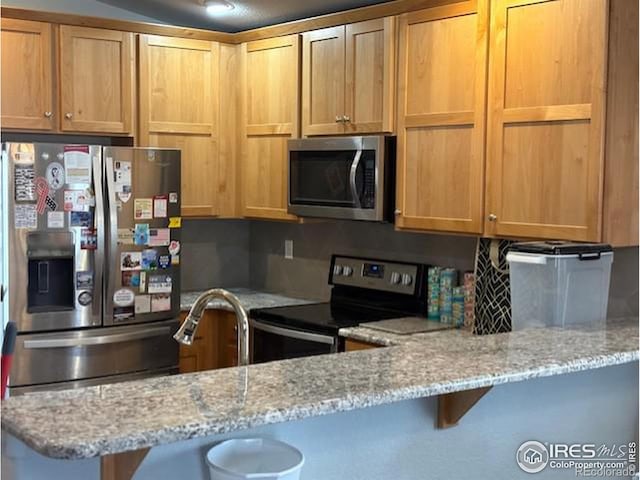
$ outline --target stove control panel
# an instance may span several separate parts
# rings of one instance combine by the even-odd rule
[[[417,264],[343,256],[333,256],[330,278],[330,283],[336,285],[344,285],[383,291],[413,295],[416,291],[417,285],[417,278],[421,267]]]

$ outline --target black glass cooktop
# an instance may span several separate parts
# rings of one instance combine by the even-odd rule
[[[250,316],[255,319],[291,328],[335,335],[340,328],[357,326],[362,323],[394,318],[403,316],[402,312],[386,310],[336,306],[332,306],[329,302],[297,306],[277,307],[252,310]]]

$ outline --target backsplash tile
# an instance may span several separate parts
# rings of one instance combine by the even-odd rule
[[[328,270],[331,254],[335,253],[396,260],[415,261],[455,268],[461,272],[473,270],[476,245],[476,237],[414,233],[395,231],[392,225],[367,222],[343,221],[313,221],[303,224],[241,220],[188,220],[183,221],[182,278],[182,290],[201,290],[218,286],[229,287],[243,287],[305,298],[324,300],[329,299]],[[608,316],[612,318],[638,315],[638,247],[615,249],[611,281]],[[293,240],[294,259],[284,259],[284,240]]]

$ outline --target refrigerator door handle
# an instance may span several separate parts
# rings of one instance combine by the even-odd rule
[[[105,307],[103,320],[103,324],[111,324],[111,319],[113,312],[113,296],[116,286],[116,277],[115,273],[119,271],[115,264],[115,257],[117,250],[117,235],[118,221],[116,203],[115,181],[114,172],[113,158],[104,156],[105,174],[105,187],[108,204],[108,209],[104,209],[108,217],[108,226],[107,233],[108,237],[107,256],[108,268],[105,269],[105,276],[104,301]]]
[[[111,344],[160,336],[171,335],[171,329],[169,326],[161,327],[151,328],[133,332],[81,337],[76,336],[64,338],[53,338],[47,339],[25,340],[24,345],[24,349],[66,348],[96,345]]]
[[[105,211],[104,207],[103,178],[102,155],[93,155],[94,188],[95,204],[94,208],[97,233],[97,248],[95,254],[95,292],[99,295],[103,297],[103,279],[105,256],[105,243],[104,239],[105,231]],[[102,302],[94,302],[94,310],[93,314],[102,318],[102,311],[95,311],[103,308]]]

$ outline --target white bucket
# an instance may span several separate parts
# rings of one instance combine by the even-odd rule
[[[271,439],[255,438],[247,439],[233,439],[224,441],[216,445],[209,450],[206,457],[210,472],[211,480],[239,480],[248,479],[271,480],[298,480],[304,461],[304,455],[297,449],[285,443]]]

